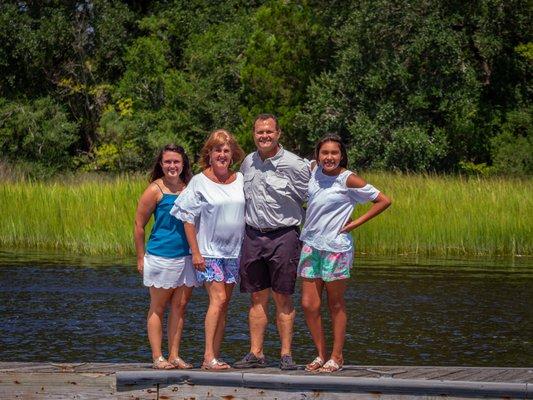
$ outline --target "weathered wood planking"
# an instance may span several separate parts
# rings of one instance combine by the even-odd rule
[[[25,372],[18,372],[0,373],[0,399],[81,399],[85,400],[108,399],[114,399],[116,391],[116,379],[114,374],[84,373],[53,373],[31,372],[23,371]]]
[[[533,368],[424,367],[416,366],[346,366],[344,371],[329,375],[307,373],[303,370],[291,371],[280,371],[277,367],[253,370],[233,370],[215,373],[197,370],[183,371],[153,371],[147,363],[36,363],[0,362],[0,399],[195,399],[214,398],[230,400],[245,399],[327,399],[340,400],[351,399],[364,400],[377,399],[390,400],[433,399],[437,396],[446,396],[453,399],[492,398],[533,398]]]

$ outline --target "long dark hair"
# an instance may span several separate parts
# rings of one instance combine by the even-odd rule
[[[318,141],[315,147],[315,152],[314,154],[317,165],[319,164],[319,155],[320,149],[322,145],[328,142],[334,142],[338,143],[341,153],[341,159],[339,165],[340,167],[347,168],[348,160],[346,148],[340,137],[338,135],[331,133],[325,135],[322,139]]]
[[[163,154],[166,152],[173,152],[177,153],[181,155],[183,160],[183,167],[182,171],[180,175],[181,180],[186,184],[188,184],[192,177],[192,174],[189,159],[183,147],[172,143],[166,145],[161,149],[156,158],[153,167],[152,171],[150,175],[150,183],[164,176],[164,174],[161,165]]]

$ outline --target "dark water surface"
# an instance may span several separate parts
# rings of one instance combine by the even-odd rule
[[[499,259],[473,258],[465,259],[381,258],[358,255],[347,293],[348,321],[345,359],[348,364],[384,365],[454,365],[477,366],[533,366],[533,260],[529,258]],[[113,362],[150,362],[150,353],[145,328],[145,321],[149,297],[135,268],[133,258],[85,257],[60,254],[0,251],[0,361]],[[240,359],[249,347],[247,321],[248,296],[237,292],[232,299],[222,357],[228,361]],[[188,310],[181,354],[184,358],[197,364],[201,361],[203,348],[203,319],[206,307],[206,292],[196,288]],[[316,354],[298,304],[293,353],[296,363],[309,362]],[[265,353],[270,361],[277,362],[279,349],[277,331],[272,323],[267,330]],[[297,292],[296,303],[301,298]]]

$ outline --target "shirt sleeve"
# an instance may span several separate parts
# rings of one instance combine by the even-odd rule
[[[298,197],[302,201],[307,201],[308,193],[308,185],[311,173],[309,168],[310,168],[309,164],[303,160],[300,164],[300,168],[295,172],[294,177],[292,184]]]
[[[250,161],[249,160],[251,159],[252,155],[247,155],[241,164],[239,170],[243,175],[246,173],[249,168]]]
[[[198,218],[204,205],[205,201],[201,193],[197,190],[196,179],[193,178],[187,187],[182,192],[175,201],[170,213],[172,215],[183,222],[194,223],[196,218]]]
[[[347,188],[347,194],[349,198],[357,203],[363,204],[376,199],[380,192],[380,191],[370,184],[368,184],[360,188]]]

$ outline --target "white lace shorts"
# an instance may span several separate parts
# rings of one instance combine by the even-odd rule
[[[144,258],[143,281],[144,285],[148,287],[165,288],[165,289],[174,288],[185,285],[189,287],[200,285],[196,278],[195,270],[192,264],[191,256],[172,258],[161,257],[149,254],[145,254]]]

